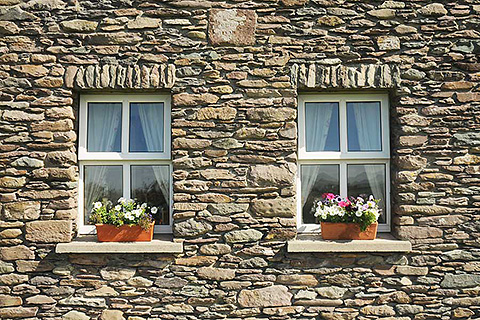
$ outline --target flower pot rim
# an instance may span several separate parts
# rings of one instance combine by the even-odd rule
[[[96,228],[98,226],[110,226],[118,228],[125,227],[140,227],[140,225],[136,224],[125,224],[121,226],[116,226],[112,224],[95,224]],[[155,221],[154,220],[151,224],[150,222],[150,226],[154,226],[155,225]]]

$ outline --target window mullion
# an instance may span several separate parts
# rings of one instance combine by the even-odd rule
[[[343,197],[347,197],[348,194],[346,193],[348,192],[347,187],[347,163],[345,162],[341,162],[339,163],[340,167],[340,195]]]
[[[121,133],[122,139],[121,144],[122,142],[121,153],[123,154],[127,154],[129,149],[129,116],[130,118],[129,111],[129,107],[128,100],[123,98],[122,103],[122,126]]]
[[[131,186],[130,179],[130,174],[131,176],[130,169],[130,164],[128,163],[124,163],[123,166],[123,189],[124,187],[123,193],[123,197],[129,199],[131,198],[131,194],[130,187]]]
[[[341,156],[343,156],[347,154],[348,141],[346,140],[348,139],[347,134],[347,120],[346,103],[345,99],[341,99],[339,102],[339,115],[340,137],[340,148]]]

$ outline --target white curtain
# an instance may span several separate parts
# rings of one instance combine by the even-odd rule
[[[117,136],[120,132],[121,120],[122,115],[121,110],[121,105],[117,103],[93,103],[89,105],[88,128],[88,151],[93,152],[112,152],[121,150],[114,150]],[[87,172],[88,176],[85,180],[85,219],[85,223],[88,223],[88,217],[92,207],[92,203],[97,200],[102,196],[101,192],[104,188],[106,182],[107,166],[89,166],[84,168]]]
[[[321,173],[322,166],[318,165],[301,165],[301,196],[302,208],[306,202],[309,195],[314,187],[319,174]]]
[[[305,107],[305,118],[306,151],[325,151],[325,148],[333,112],[337,105],[336,103],[323,103],[319,104],[315,103],[307,103]]]
[[[357,135],[360,148],[362,151],[381,150],[381,137],[380,114],[380,107],[378,103],[364,102],[359,102],[355,103],[348,103],[353,108],[355,117],[355,122],[357,129]],[[384,182],[382,177],[383,175],[378,171],[379,165],[365,165],[364,167],[370,187],[375,198],[385,201],[384,196]]]
[[[122,114],[121,109],[121,105],[117,103],[97,103],[89,105],[88,128],[88,152],[118,152],[121,150],[114,150],[117,136],[121,131],[121,120]]]
[[[170,171],[168,166],[152,166],[156,181],[160,187],[162,193],[167,203],[167,207],[169,206],[170,192]],[[162,221],[164,222],[166,221],[165,217],[162,217]]]
[[[163,141],[164,143],[164,132],[163,105],[161,108],[158,103],[154,103],[150,104],[143,103],[138,105],[138,111],[140,119],[142,129],[143,133],[145,139],[148,152],[163,152],[164,150]]]
[[[92,203],[98,200],[102,195],[102,191],[104,187],[106,180],[107,170],[107,166],[84,166],[85,174],[85,180],[85,206],[84,223],[88,225],[88,218],[91,212],[92,207]]]

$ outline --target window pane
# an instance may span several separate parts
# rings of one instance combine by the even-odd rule
[[[90,152],[121,152],[121,139],[122,107],[122,103],[88,103],[88,117],[87,140],[87,150]]]
[[[339,165],[301,165],[301,192],[302,208],[303,216],[302,214],[303,223],[315,223],[315,221],[312,210],[315,201],[321,199],[322,193],[333,193],[338,194],[340,193],[339,182]]]
[[[130,103],[130,152],[164,152],[164,108],[163,103]]]
[[[340,151],[339,136],[339,110],[338,103],[334,102],[320,103],[305,103],[305,125],[306,147],[306,152],[323,151]]]
[[[381,136],[381,113],[380,102],[347,102],[347,119],[348,141],[348,151],[382,151]]]
[[[121,166],[89,166],[84,166],[84,180],[85,206],[84,204],[85,212],[84,223],[89,225],[88,218],[92,209],[92,203],[99,201],[111,200],[115,204],[123,194],[123,173],[122,175],[123,167]]]
[[[131,198],[135,199],[140,203],[147,203],[149,207],[158,207],[158,212],[154,217],[157,224],[169,225],[170,216],[169,212],[170,208],[169,202],[170,196],[170,171],[169,166],[164,165],[160,166],[144,165],[138,165],[134,166],[131,166]]]
[[[348,173],[347,175],[348,183],[347,187],[349,196],[366,196],[373,195],[375,198],[380,200],[379,206],[382,211],[381,215],[379,218],[379,223],[385,223],[386,221],[385,217],[386,201],[386,166],[383,164],[369,164],[367,165],[348,165],[347,168]]]

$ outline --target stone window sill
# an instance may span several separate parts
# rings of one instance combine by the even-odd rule
[[[175,242],[170,238],[162,235],[157,237],[157,234],[151,242],[98,242],[95,236],[88,235],[90,236],[80,236],[76,238],[71,242],[67,243],[58,243],[56,246],[56,253],[62,254],[79,253],[165,253],[174,254],[183,252],[183,243],[179,242]]]
[[[376,253],[389,252],[409,252],[412,250],[412,246],[410,242],[395,239],[390,233],[379,233],[376,240],[323,240],[319,234],[299,234],[296,240],[288,241],[287,246],[287,251],[293,253],[317,253],[354,252],[359,252],[363,253],[368,252]]]

